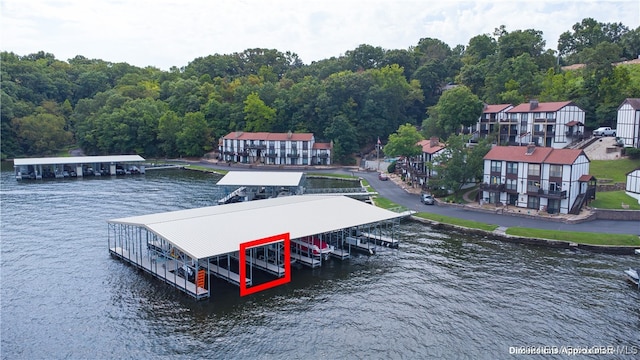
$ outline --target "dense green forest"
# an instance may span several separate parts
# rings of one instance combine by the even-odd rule
[[[542,32],[534,29],[507,31],[503,25],[493,33],[475,36],[466,44],[452,48],[438,39],[424,38],[409,49],[386,49],[364,44],[340,56],[306,64],[295,54],[274,49],[248,49],[240,53],[212,55],[195,59],[184,67],[165,71],[152,67],[143,68],[79,56],[65,61],[57,60],[53,54],[42,52],[22,56],[9,52],[1,52],[1,114],[2,158],[56,155],[72,147],[79,147],[88,155],[136,153],[146,157],[200,156],[216,147],[217,140],[231,131],[313,132],[317,141],[334,141],[336,160],[345,161],[351,153],[364,152],[374,147],[378,138],[385,140],[403,124],[421,125],[431,117],[441,117],[424,128],[424,136],[437,135],[446,138],[453,128],[442,119],[476,116],[477,106],[463,114],[456,114],[456,100],[473,96],[486,103],[522,103],[534,98],[540,101],[574,101],[587,112],[586,126],[590,128],[614,122],[618,105],[627,97],[640,97],[640,65],[614,65],[621,61],[638,58],[640,51],[640,28],[630,29],[620,23],[607,24],[586,18],[561,35],[557,51],[545,48]],[[458,96],[449,96],[444,104],[438,104],[447,84],[458,84]],[[586,64],[578,70],[563,71],[562,65]]]

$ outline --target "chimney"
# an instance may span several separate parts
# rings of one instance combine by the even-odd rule
[[[535,150],[535,144],[531,142],[527,146],[526,155],[532,155]]]
[[[538,100],[533,99],[531,100],[530,101],[530,110],[533,110],[537,108],[538,106]]]
[[[235,137],[238,138],[244,133],[241,131],[236,131]]]
[[[433,147],[438,146],[439,142],[439,138],[435,136],[432,136],[430,139],[430,147]]]
[[[288,139],[291,139],[292,136],[292,132],[290,131],[288,131],[287,136]]]

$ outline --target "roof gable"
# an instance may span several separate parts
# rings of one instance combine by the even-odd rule
[[[546,163],[560,165],[570,165],[574,163],[580,155],[584,155],[583,151],[579,149],[556,149],[549,147],[536,147],[531,154],[527,154],[528,146],[495,146],[485,155],[484,160],[490,160],[515,162],[536,163]]]
[[[506,110],[514,106],[511,104],[487,104],[483,111],[483,114],[498,113]]]
[[[619,109],[626,104],[628,104],[635,110],[640,110],[640,98],[628,98],[623,101],[623,103],[617,108]]]
[[[314,143],[312,149],[321,150],[331,150],[332,148],[332,143],[330,142],[328,143]]]
[[[434,154],[444,149],[445,145],[439,141],[435,142],[429,139],[425,139],[427,140],[422,140],[417,143],[417,145],[421,147],[423,153]]]
[[[313,133],[280,133],[258,132],[248,132],[236,131],[228,134],[223,139],[240,140],[254,140],[277,141],[309,141],[313,140]]]
[[[573,103],[574,102],[568,101],[562,102],[546,102],[538,103],[532,110],[532,103],[524,103],[517,106],[507,111],[507,113],[528,113],[551,112],[556,112],[567,106],[571,105],[578,106]]]

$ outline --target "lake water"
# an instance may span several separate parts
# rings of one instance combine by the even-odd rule
[[[181,170],[155,170],[143,176],[19,182],[14,179],[10,170],[1,172],[1,353],[3,359],[95,359],[146,358],[284,359],[315,358],[494,359],[511,358],[519,346],[547,346],[560,351],[612,346],[619,352],[616,358],[637,356],[640,343],[640,292],[625,281],[622,271],[631,266],[640,268],[640,257],[611,255],[514,244],[452,232],[436,231],[424,225],[408,221],[401,224],[399,250],[384,249],[374,256],[355,256],[346,261],[330,260],[318,269],[295,269],[290,284],[240,299],[238,287],[216,281],[212,299],[198,302],[110,256],[107,247],[107,219],[212,205],[220,195],[214,184],[221,176]]]

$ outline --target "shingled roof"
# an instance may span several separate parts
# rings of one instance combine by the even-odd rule
[[[486,160],[508,161],[515,162],[538,163],[545,163],[561,165],[572,165],[580,155],[584,154],[583,150],[579,149],[556,149],[549,147],[535,147],[531,146],[496,146],[490,150],[484,158]]]

